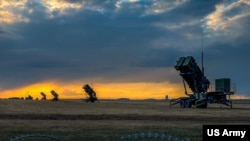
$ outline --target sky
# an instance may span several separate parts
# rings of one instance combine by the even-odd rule
[[[179,57],[193,56],[200,67],[201,65],[201,52],[204,52],[204,61],[205,75],[211,83],[210,90],[214,88],[215,79],[222,78],[229,78],[236,89],[236,96],[243,98],[250,97],[249,80],[250,67],[247,62],[250,58],[250,34],[248,30],[250,26],[250,0],[221,0],[211,1],[189,0],[17,0],[0,0],[0,98],[17,97],[24,97],[31,95],[40,99],[40,92],[45,92],[51,98],[50,91],[54,90],[59,94],[59,98],[85,98],[85,93],[81,87],[85,84],[90,84],[96,92],[98,98],[129,98],[134,99],[163,98],[167,95],[171,98],[185,96],[181,77],[174,67]]]

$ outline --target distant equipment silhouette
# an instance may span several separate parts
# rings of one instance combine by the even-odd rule
[[[46,100],[46,94],[44,92],[40,92],[41,96],[42,94],[42,99],[40,100]]]
[[[84,91],[87,93],[88,97],[85,101],[88,102],[89,102],[89,101],[93,103],[97,100],[96,93],[89,85],[90,84],[85,84],[83,87]]]
[[[58,94],[53,90],[51,90],[51,94],[55,97],[51,100],[54,101],[58,101],[59,99],[58,98]]]
[[[31,95],[27,95],[29,96],[25,97],[25,100],[33,100],[33,97]]]

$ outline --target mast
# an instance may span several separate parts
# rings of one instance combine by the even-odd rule
[[[203,59],[203,31],[202,33],[202,52],[201,56],[202,66],[202,71],[204,77],[204,72]]]
[[[205,81],[205,76],[204,71],[203,58],[204,58],[203,51],[203,44],[204,40],[203,42],[204,38],[203,40],[204,36],[203,38],[204,35],[202,30],[202,47],[201,58],[202,72],[202,87],[205,93],[205,90],[206,92],[205,87],[208,87],[204,85]]]

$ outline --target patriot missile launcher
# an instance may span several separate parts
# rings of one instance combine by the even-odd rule
[[[89,84],[87,84],[83,85],[84,92],[85,91],[87,94],[87,99],[84,101],[88,102],[89,102],[89,101],[93,103],[97,100],[96,93],[93,89],[93,88],[90,87]]]
[[[195,60],[192,56],[188,56],[186,57],[180,57],[175,66],[174,66],[176,70],[180,72],[181,73],[179,73],[182,78],[185,91],[186,96],[188,97],[181,97],[176,99],[170,100],[170,108],[172,105],[179,104],[183,108],[189,108],[193,105],[197,108],[207,108],[207,104],[216,103],[217,103],[232,107],[232,101],[226,98],[228,97],[226,96],[234,94],[234,92],[230,90],[230,78],[216,79],[216,85],[217,87],[215,91],[209,91],[208,93],[209,84],[210,86],[210,81],[205,77],[204,72],[204,68],[200,69]],[[189,94],[187,92],[186,84],[188,85],[192,92],[193,93]],[[226,83],[221,83],[224,82]]]

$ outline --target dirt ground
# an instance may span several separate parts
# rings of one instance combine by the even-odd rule
[[[234,104],[232,109],[218,104],[209,105],[207,109],[188,108],[188,109],[177,106],[170,108],[168,102],[138,102],[128,101],[130,102],[110,101],[102,101],[95,103],[85,103],[81,101],[60,101],[56,102],[48,101],[7,100],[0,100],[0,141],[8,141],[13,138],[28,134],[38,133],[55,135],[62,140],[104,140],[114,141],[128,134],[140,133],[142,132],[146,133],[150,132],[170,134],[182,138],[187,138],[194,141],[202,141],[202,126],[206,124],[250,124],[250,104]]]
[[[250,114],[249,116],[229,117],[214,117],[194,116],[188,116],[168,115],[142,115],[130,114],[126,115],[118,114],[114,114],[104,115],[106,114],[100,115],[73,115],[53,114],[0,114],[0,120],[88,120],[92,121],[99,120],[116,120],[120,121],[127,120],[135,121],[134,120],[151,121],[155,121],[176,122],[187,122],[192,123],[190,122],[201,123],[205,123],[209,121],[209,122],[214,123],[238,123],[238,124],[242,123],[246,123],[250,122]]]

